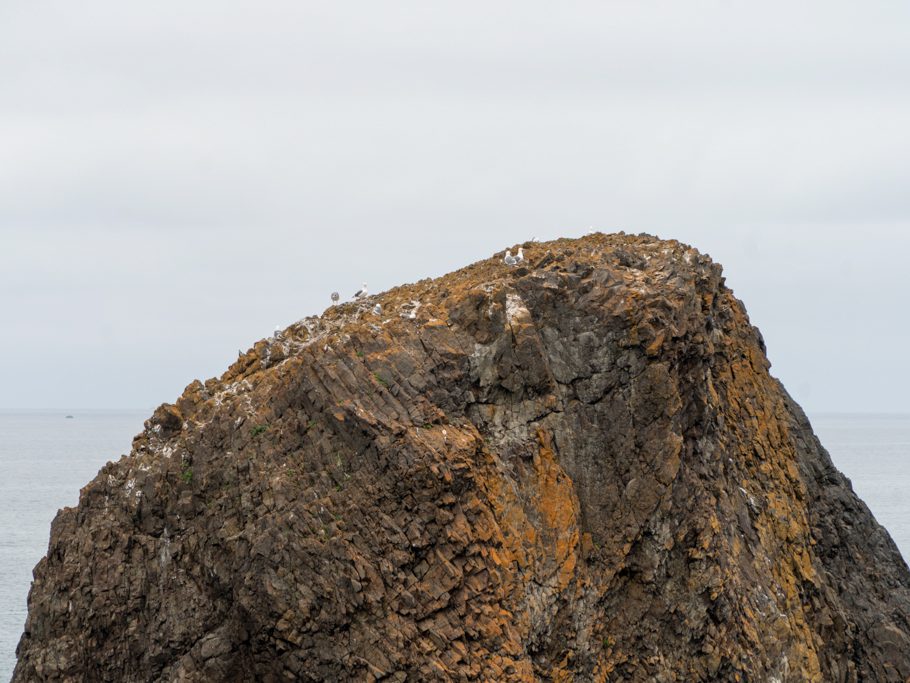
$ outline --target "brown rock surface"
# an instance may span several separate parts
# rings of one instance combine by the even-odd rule
[[[126,457],[107,465],[82,491],[78,507],[61,510],[53,524],[48,555],[37,566],[13,681],[436,680],[539,681],[906,681],[910,676],[910,573],[892,542],[834,467],[798,406],[769,374],[762,340],[715,264],[689,247],[644,236],[596,235],[582,239],[525,244],[526,264],[510,269],[497,256],[446,276],[329,309],[255,345],[220,378],[191,384],[176,403],[158,408]]]

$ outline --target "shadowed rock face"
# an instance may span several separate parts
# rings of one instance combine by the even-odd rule
[[[889,537],[832,465],[801,411],[769,373],[762,338],[722,280],[720,267],[685,245],[643,237],[594,235],[580,240],[525,244],[526,264],[510,269],[495,257],[446,276],[331,309],[258,344],[218,379],[190,385],[176,404],[156,409],[129,455],[105,467],[82,492],[78,507],[61,511],[53,524],[48,556],[37,565],[14,681],[408,680],[579,681],[906,681],[910,675],[910,573]]]

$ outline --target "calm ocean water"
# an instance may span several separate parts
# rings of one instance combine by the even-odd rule
[[[0,413],[0,682],[10,679],[15,660],[15,648],[23,626],[32,568],[47,551],[50,523],[59,508],[76,504],[80,487],[91,480],[104,463],[129,451],[132,437],[141,430],[142,422],[152,412],[81,412],[66,420],[65,412]],[[854,488],[893,537],[905,558],[910,556],[910,415],[894,416],[862,415],[816,415],[811,423],[837,465],[853,482]]]

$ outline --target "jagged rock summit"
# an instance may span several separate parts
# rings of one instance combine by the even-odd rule
[[[128,455],[108,465],[82,491],[78,507],[62,510],[53,523],[48,554],[37,566],[13,681],[671,681],[906,681],[910,675],[910,574],[893,543],[834,467],[799,408],[770,374],[761,337],[709,258],[680,243],[641,236],[596,234],[582,239],[524,244],[525,264],[509,268],[500,254],[454,273],[332,308],[258,343],[220,378],[191,384],[175,404],[158,407]]]

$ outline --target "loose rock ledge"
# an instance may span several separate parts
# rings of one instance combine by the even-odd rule
[[[508,268],[500,254],[451,274],[332,308],[256,344],[219,379],[192,383],[176,403],[158,407],[126,457],[107,465],[82,491],[78,507],[61,510],[53,523],[48,554],[37,566],[13,682],[52,681],[839,681],[907,681],[910,677],[910,573],[892,542],[829,459],[801,410],[770,375],[761,337],[723,280],[720,267],[685,245],[648,236],[600,235],[524,245],[524,267]]]

